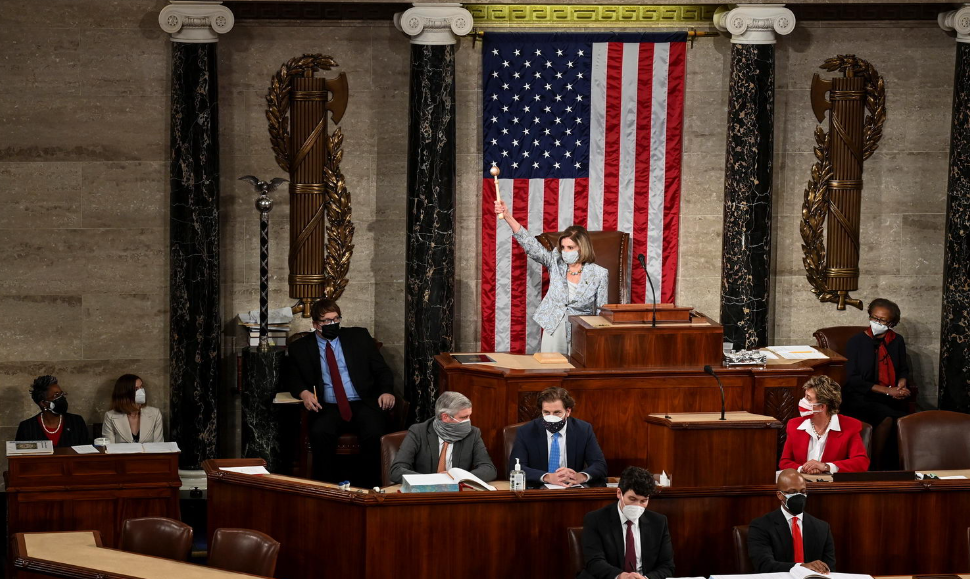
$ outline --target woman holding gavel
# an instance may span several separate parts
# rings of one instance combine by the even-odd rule
[[[512,217],[504,201],[495,200],[495,211],[511,228],[515,239],[531,259],[543,265],[549,273],[549,288],[532,318],[543,328],[540,352],[558,352],[568,356],[571,342],[571,326],[568,321],[569,315],[596,315],[608,298],[608,270],[595,264],[595,256],[586,228],[576,225],[570,226],[560,234],[556,248],[548,251],[523,227]]]

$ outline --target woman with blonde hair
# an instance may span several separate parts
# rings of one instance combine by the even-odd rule
[[[803,385],[805,395],[798,405],[801,416],[789,420],[787,424],[787,436],[779,465],[780,470],[792,468],[807,474],[817,474],[841,472],[867,472],[870,461],[861,438],[862,423],[858,420],[838,413],[842,398],[840,385],[827,376],[815,376]]]
[[[495,211],[497,215],[502,215],[512,230],[514,237],[529,257],[544,266],[549,274],[549,288],[532,318],[543,328],[540,352],[558,352],[568,356],[571,342],[571,326],[568,321],[569,315],[596,315],[608,299],[608,270],[595,264],[595,255],[586,229],[577,225],[570,226],[560,234],[556,248],[547,250],[524,228],[514,218],[503,201],[495,201]]]
[[[144,387],[142,379],[132,374],[125,374],[116,381],[112,394],[111,409],[105,413],[102,428],[102,436],[108,439],[109,443],[131,443],[164,442],[161,413],[156,407],[147,406],[147,392]]]

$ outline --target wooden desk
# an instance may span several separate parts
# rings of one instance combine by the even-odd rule
[[[501,433],[505,426],[535,418],[538,414],[536,402],[539,392],[551,385],[567,388],[577,403],[572,415],[593,424],[598,441],[606,456],[609,474],[617,475],[628,465],[643,465],[648,441],[646,415],[654,413],[677,412],[719,412],[721,407],[720,392],[714,379],[703,372],[703,367],[666,368],[600,369],[581,368],[549,370],[527,370],[503,368],[497,365],[459,364],[449,353],[437,355],[441,389],[461,392],[470,398],[474,406],[473,423],[482,430],[483,439],[495,464],[502,464],[504,451]],[[823,350],[829,359],[796,361],[789,364],[770,364],[764,367],[715,367],[724,384],[727,411],[744,411],[773,417],[783,423],[798,415],[797,402],[803,395],[802,384],[814,375],[841,374],[846,359],[833,351]],[[777,431],[779,449],[783,448],[785,433],[783,428]]]
[[[42,577],[52,577],[78,579],[169,579],[243,579],[255,576],[219,570],[177,561],[147,556],[104,548],[98,531],[78,531],[54,533],[16,533],[12,542],[13,551],[11,555],[19,576],[35,578]]]
[[[179,490],[181,483],[178,473],[178,453],[100,454],[80,455],[70,448],[57,448],[53,455],[17,456],[8,457],[9,469],[4,475],[7,503],[7,537],[19,532],[74,531],[80,529],[98,530],[107,546],[116,546],[122,523],[129,518],[149,516],[162,516],[179,519]]]
[[[572,333],[571,355],[579,365],[588,368],[605,368],[609,369],[655,367],[660,368],[720,365],[723,358],[723,327],[715,321],[702,314],[698,314],[686,322],[658,324],[655,328],[648,324],[614,324],[602,316],[569,316]]]
[[[260,460],[207,460],[209,534],[217,527],[245,527],[265,532],[282,543],[277,575],[289,579],[374,577],[417,578],[438,577],[442,561],[476,579],[504,577],[564,577],[567,548],[566,527],[581,526],[585,513],[617,501],[615,488],[548,490],[406,494],[347,492],[286,477],[260,477],[220,471],[219,466],[259,465]],[[835,536],[838,571],[873,574],[944,572],[967,560],[966,530],[970,514],[970,481],[966,480],[873,483],[809,483],[808,512],[830,523]],[[651,499],[649,508],[667,516],[673,543],[677,576],[705,576],[735,572],[731,529],[779,507],[774,484],[748,487],[666,488]],[[890,532],[905,549],[886,543]]]

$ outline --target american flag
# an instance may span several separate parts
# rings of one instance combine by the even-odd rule
[[[544,231],[560,231],[576,223],[590,230],[619,230],[631,233],[632,302],[643,303],[650,294],[648,282],[633,256],[644,253],[660,301],[673,302],[677,265],[686,48],[686,33],[589,34],[487,33],[483,45],[483,203],[481,295],[483,351],[537,352],[542,329],[531,319],[544,294],[542,266],[528,259],[512,237],[510,228],[494,214],[495,187],[490,167],[500,167],[499,190],[514,217],[535,236]]]

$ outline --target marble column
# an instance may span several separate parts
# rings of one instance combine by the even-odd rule
[[[410,401],[412,417],[416,420],[423,420],[433,415],[433,405],[438,393],[438,373],[433,359],[436,354],[452,351],[454,336],[455,266],[456,125],[455,118],[455,53],[457,36],[469,33],[473,22],[470,13],[458,4],[415,4],[413,8],[395,16],[395,26],[411,37],[410,99],[408,154],[407,233],[405,292],[405,397]]]
[[[960,9],[940,14],[939,23],[946,31],[956,31],[957,48],[952,115],[947,202],[947,217],[944,243],[945,247],[938,398],[939,409],[970,413],[970,4],[965,4]]]
[[[767,345],[770,277],[771,223],[773,164],[775,34],[789,34],[795,26],[794,14],[782,5],[741,5],[731,10],[718,9],[713,22],[719,30],[730,32],[732,45],[728,109],[728,128],[725,177],[720,320],[724,328],[724,340],[733,343],[734,349],[752,349]]]
[[[170,378],[171,382],[170,419],[171,437],[181,448],[180,468],[197,470],[204,460],[216,457],[216,412],[219,381],[221,323],[219,305],[219,160],[217,92],[217,35],[230,31],[233,24],[233,14],[218,1],[174,2],[159,13],[159,24],[172,39],[171,150],[170,177]]]

